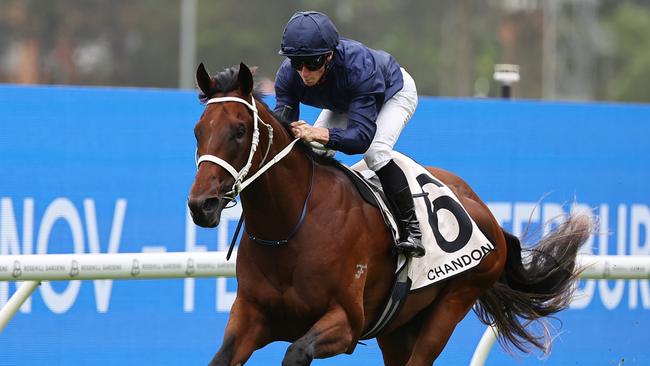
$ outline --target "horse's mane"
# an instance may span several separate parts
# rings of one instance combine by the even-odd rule
[[[219,93],[227,93],[238,89],[238,82],[239,64],[231,67],[227,68],[211,77],[213,82],[212,87],[207,94],[200,91],[198,97],[200,102],[204,104],[215,95]],[[266,103],[263,98],[268,95],[260,90],[261,85],[258,81],[254,79],[253,97],[259,102],[264,105],[291,136],[290,123],[284,116],[271,109]],[[315,153],[311,147],[303,141],[299,141],[298,146],[309,156],[317,162],[327,165],[332,165],[338,163],[336,159],[328,157]]]

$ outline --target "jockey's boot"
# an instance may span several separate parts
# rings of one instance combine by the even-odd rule
[[[416,216],[413,198],[409,188],[407,180],[403,172],[395,162],[392,160],[376,172],[385,194],[392,203],[397,212],[400,235],[399,242],[397,245],[398,251],[405,255],[418,258],[424,256],[425,249],[421,241],[422,236],[419,224]]]

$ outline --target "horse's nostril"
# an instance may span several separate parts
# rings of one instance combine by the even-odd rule
[[[214,211],[218,206],[219,202],[219,198],[213,197],[215,198],[209,198],[205,200],[202,206],[203,211],[208,212]]]
[[[201,201],[195,198],[191,198],[191,196],[188,200],[188,207],[189,207],[191,212],[194,213],[198,212],[198,211],[201,207]]]

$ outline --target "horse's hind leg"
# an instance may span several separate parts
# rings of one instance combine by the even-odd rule
[[[506,243],[498,224],[482,202],[467,195],[459,197],[463,204],[477,224],[495,246],[496,250],[486,256],[478,266],[448,282],[434,301],[423,313],[427,314],[424,318],[409,360],[405,365],[410,366],[428,366],[432,364],[442,351],[456,326],[465,316],[479,297],[496,282],[502,271],[506,255]]]
[[[347,315],[343,309],[338,306],[332,309],[316,322],[308,332],[289,346],[282,363],[283,366],[309,366],[314,358],[324,358],[351,351],[352,337],[352,330]]]
[[[429,308],[429,312],[418,334],[418,338],[406,366],[431,366],[442,351],[458,323],[463,319],[479,296],[484,292],[485,287],[471,283],[479,279],[476,275],[468,274],[451,280],[439,296]]]
[[[417,335],[421,326],[422,316],[418,316],[405,325],[388,334],[382,334],[376,339],[381,350],[384,363],[385,366],[404,366],[410,357],[414,346],[417,340]]]

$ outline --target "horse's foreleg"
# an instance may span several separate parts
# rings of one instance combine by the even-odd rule
[[[209,366],[232,366],[243,365],[246,360],[250,357],[254,350],[261,348],[269,342],[268,327],[264,315],[259,311],[257,307],[248,304],[238,298],[233,305],[230,314],[229,320],[224,333],[224,337],[222,345],[211,361]]]
[[[337,306],[324,315],[320,320],[318,320],[308,332],[289,346],[282,363],[283,366],[309,366],[314,358],[325,358],[340,354],[352,349],[351,345],[353,337],[352,330],[347,315],[343,309]]]

